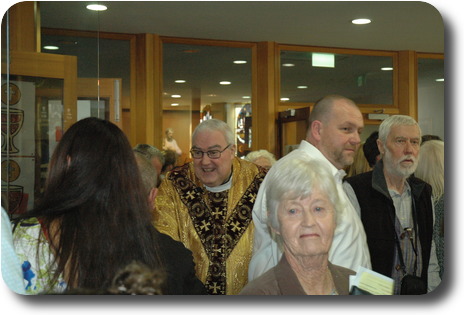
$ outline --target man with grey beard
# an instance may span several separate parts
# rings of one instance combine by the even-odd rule
[[[395,283],[394,294],[409,294],[402,285],[403,279],[406,275],[417,276],[416,280],[425,285],[423,290],[416,291],[411,294],[423,294],[433,290],[440,284],[439,271],[432,235],[434,216],[430,185],[419,179],[415,178],[413,174],[417,166],[421,141],[421,131],[417,122],[412,117],[401,115],[394,115],[383,121],[379,128],[379,136],[377,143],[382,159],[377,163],[372,171],[349,178],[343,185],[348,197],[359,214],[365,230],[372,263],[372,269],[394,279]]]

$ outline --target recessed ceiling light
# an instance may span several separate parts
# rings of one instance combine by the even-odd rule
[[[384,71],[392,71],[393,69],[393,67],[382,67],[381,70]]]
[[[280,99],[282,101],[289,101],[290,99],[285,97]]]
[[[186,80],[175,80],[175,83],[186,83]]]
[[[358,25],[362,25],[371,23],[371,20],[366,18],[360,18],[358,19],[354,19],[353,18],[352,23]]]
[[[172,103],[171,106],[179,106],[179,103]]]
[[[107,7],[105,5],[97,4],[89,4],[91,5],[87,5],[86,8],[90,10],[97,11],[103,11],[107,10]]]
[[[443,82],[446,80],[443,78],[439,78],[434,81],[438,82]]]
[[[243,99],[249,99],[252,97],[248,96],[242,96]]]
[[[48,46],[44,46],[43,49],[50,50],[58,50],[59,48],[58,46],[46,45]]]
[[[236,60],[232,62],[235,64],[245,64],[248,62],[244,60]]]
[[[298,89],[307,89],[308,87],[309,86],[302,85],[301,86],[297,86]]]
[[[229,81],[223,81],[219,82],[221,85],[229,85],[232,83]]]
[[[181,98],[181,95],[171,95],[172,98]]]
[[[289,63],[285,63],[281,65],[284,67],[294,67],[295,65],[296,64]]]

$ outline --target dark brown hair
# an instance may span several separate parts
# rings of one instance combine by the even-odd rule
[[[87,118],[77,122],[67,130],[55,150],[50,163],[48,176],[44,193],[36,208],[29,212],[25,217],[39,217],[43,227],[49,232],[53,222],[56,232],[50,238],[50,244],[56,258],[57,267],[51,286],[60,274],[66,274],[65,279],[69,289],[80,287],[91,289],[107,288],[117,271],[133,261],[138,261],[154,269],[161,266],[157,252],[157,233],[152,224],[152,216],[132,149],[127,139],[121,130],[111,122],[95,118]]]

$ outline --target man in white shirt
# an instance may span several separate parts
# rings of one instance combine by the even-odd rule
[[[305,155],[310,159],[325,161],[330,167],[337,184],[338,193],[345,206],[339,218],[332,245],[329,254],[329,261],[334,264],[342,266],[356,271],[361,266],[371,269],[370,257],[363,226],[358,215],[344,193],[342,186],[342,180],[345,174],[344,168],[353,163],[356,150],[360,144],[360,135],[364,126],[362,114],[354,102],[342,96],[336,95],[329,95],[316,102],[309,119],[309,126],[306,139],[302,141],[298,149],[291,152],[281,159],[291,159],[295,156]],[[265,188],[268,184],[266,177],[260,187],[253,209],[253,220],[255,227],[253,254],[249,267],[248,277],[250,282],[277,264],[282,254],[281,250],[271,235],[267,225],[267,213]]]

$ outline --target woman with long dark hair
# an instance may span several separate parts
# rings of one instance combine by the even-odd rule
[[[117,272],[134,261],[141,263],[155,270],[164,270],[162,254],[158,250],[159,233],[153,228],[151,211],[131,146],[122,131],[115,125],[110,122],[95,118],[87,118],[79,121],[69,128],[56,148],[51,160],[44,193],[36,208],[22,216],[14,228],[14,241],[18,254],[24,261],[23,268],[27,293],[58,293],[81,288],[88,290],[106,290]]]

